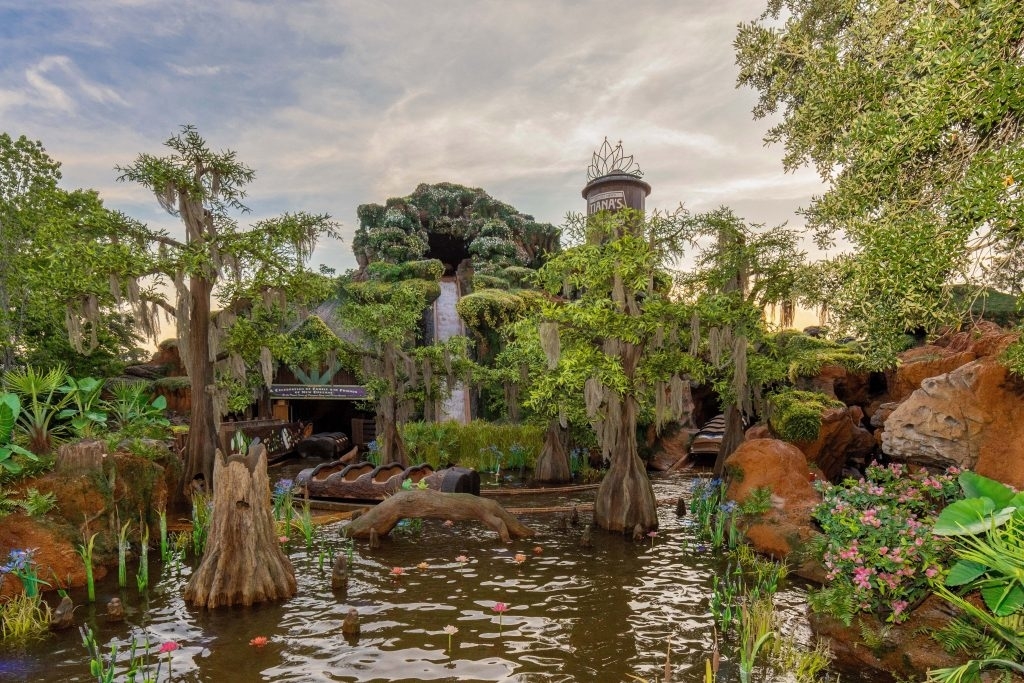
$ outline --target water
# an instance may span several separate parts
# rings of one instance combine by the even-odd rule
[[[91,625],[101,645],[147,633],[154,651],[168,639],[181,645],[173,654],[174,681],[489,681],[542,682],[660,680],[670,642],[674,681],[703,681],[704,662],[712,648],[712,621],[708,607],[712,576],[725,568],[721,558],[699,551],[687,519],[676,518],[674,506],[660,505],[658,536],[638,544],[595,531],[593,549],[579,547],[582,526],[564,528],[557,514],[521,515],[537,537],[503,546],[482,524],[460,523],[449,529],[438,520],[425,520],[418,533],[392,534],[377,551],[358,544],[347,590],[330,589],[330,563],[307,551],[300,539],[287,545],[298,578],[298,596],[278,604],[208,611],[190,608],[180,599],[191,568],[151,567],[151,576],[160,580],[142,597],[134,587],[120,591],[114,578],[97,585],[97,605],[78,607],[75,621]],[[0,681],[94,681],[77,631],[54,634],[23,652],[5,651],[0,659]],[[789,632],[807,642],[804,587],[788,582],[776,597]],[[127,621],[120,624],[106,624],[103,605],[117,595],[127,607]],[[341,632],[342,619],[351,606],[360,613],[361,636],[347,639]],[[655,481],[657,496],[674,496],[688,489],[687,478]],[[531,500],[513,496],[502,501],[509,507],[561,505],[550,496]],[[731,647],[726,646],[720,681],[737,680]],[[341,548],[340,523],[319,528],[325,541]],[[752,680],[785,681],[786,677],[767,671]],[[458,627],[449,652],[445,626]],[[497,601],[509,605],[501,619],[492,609]],[[270,640],[262,649],[248,643],[259,635]],[[71,593],[77,604],[84,604],[84,592]],[[402,576],[392,576],[393,567],[403,567]]]

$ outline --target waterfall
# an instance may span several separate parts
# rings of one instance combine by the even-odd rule
[[[440,281],[440,295],[434,303],[434,332],[436,341],[445,341],[454,336],[466,334],[463,323],[456,310],[456,305],[460,297],[458,280],[449,276]],[[466,423],[470,421],[469,397],[463,382],[459,381],[452,389],[450,396],[443,402],[439,417],[440,421],[451,420]]]

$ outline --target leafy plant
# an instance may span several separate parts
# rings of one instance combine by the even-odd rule
[[[80,438],[91,438],[101,429],[105,427],[107,420],[107,413],[97,409],[100,405],[100,397],[103,387],[103,382],[91,377],[87,377],[77,380],[68,374],[65,386],[59,387],[65,396],[66,401],[72,403],[73,407],[66,408],[58,413],[58,419],[70,419],[71,428]]]
[[[13,641],[18,642],[33,638],[44,636],[49,630],[50,626],[51,612],[49,605],[37,594],[18,593],[5,599],[0,605],[0,640],[7,642]]]
[[[838,486],[818,483],[824,499],[813,512],[825,535],[820,558],[827,571],[827,579],[834,586],[844,582],[851,589],[857,610],[888,613],[887,621],[902,622],[907,618],[910,606],[929,592],[929,579],[939,574],[949,554],[948,543],[930,533],[938,509],[956,497],[955,470],[937,476],[925,472],[909,475],[903,466],[895,464],[888,467],[872,465],[867,468],[866,477],[860,480],[848,479]]]
[[[32,549],[12,549],[5,564],[0,567],[0,578],[9,574],[13,574],[21,581],[25,595],[31,597],[38,595],[40,584],[47,585],[45,581],[39,580],[36,566],[33,560],[36,549]]]
[[[38,460],[36,455],[13,442],[14,428],[20,414],[20,402],[17,395],[10,393],[0,394],[0,467],[12,473],[17,473],[21,471],[21,466],[13,457],[17,455],[32,460]]]
[[[2,377],[3,387],[21,397],[22,409],[17,421],[18,426],[23,430],[27,437],[30,450],[37,455],[48,453],[51,449],[54,441],[60,438],[64,430],[64,426],[56,423],[56,418],[68,401],[68,396],[59,394],[67,375],[64,366],[57,366],[44,373],[38,372],[31,366],[6,371]]]
[[[57,507],[57,498],[55,493],[51,492],[41,493],[35,488],[28,488],[25,493],[25,499],[18,501],[18,505],[23,508],[26,514],[32,517],[40,517]]]
[[[102,404],[110,413],[117,429],[129,437],[133,436],[155,438],[165,438],[171,422],[165,417],[166,399],[163,395],[151,399],[149,388],[141,382],[123,382],[115,382],[110,388],[113,398]]]
[[[79,545],[77,551],[83,561],[85,569],[88,602],[95,602],[95,590],[93,558],[95,540],[99,533],[95,533],[84,543]]]

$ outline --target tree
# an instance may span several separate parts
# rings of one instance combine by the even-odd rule
[[[840,235],[852,243],[856,256],[842,281],[847,309],[835,311],[837,327],[868,342],[876,365],[891,361],[905,330],[929,331],[952,320],[948,285],[955,281],[981,282],[1012,267],[1017,278],[1024,214],[1020,179],[1024,177],[1024,94],[1021,90],[1024,6],[1014,0],[985,0],[937,3],[884,1],[864,4],[851,0],[771,0],[760,20],[741,25],[735,42],[740,83],[758,90],[757,118],[781,113],[781,121],[770,129],[764,140],[784,143],[786,170],[812,163],[829,187],[805,212],[823,247]]]
[[[212,481],[219,411],[215,406],[216,388],[214,366],[219,350],[211,345],[212,302],[217,286],[228,311],[232,301],[258,302],[279,299],[295,281],[303,281],[304,265],[320,236],[336,236],[336,225],[329,216],[289,212],[277,218],[258,221],[248,230],[242,230],[230,212],[247,212],[245,186],[253,180],[255,172],[238,160],[234,151],[213,152],[193,126],[185,126],[163,144],[172,152],[163,158],[143,153],[132,164],[118,168],[119,180],[136,182],[154,191],[161,208],[182,220],[186,232],[183,241],[160,231],[138,228],[134,236],[151,247],[151,263],[132,265],[131,282],[146,276],[163,276],[174,282],[176,298],[174,305],[155,295],[151,300],[175,317],[181,357],[191,384],[191,415],[184,479],[186,487],[201,478],[207,486]],[[224,330],[233,322],[230,315],[220,315],[216,326]]]
[[[48,156],[41,144],[22,137],[15,140],[5,133],[0,135],[0,249],[5,257],[0,260],[0,365],[31,364],[47,368],[63,362],[72,374],[105,374],[119,370],[124,360],[137,356],[139,339],[109,291],[106,273],[91,271],[80,256],[88,252],[99,235],[129,222],[124,216],[106,209],[95,192],[81,190],[67,191],[59,187],[60,164]],[[67,300],[79,301],[83,295],[96,310],[97,323],[82,330],[89,343],[76,349],[69,343],[65,322]]]
[[[657,527],[656,501],[636,444],[637,425],[644,405],[653,405],[653,420],[658,427],[681,413],[684,377],[700,377],[704,366],[683,349],[690,332],[690,307],[669,297],[672,280],[664,268],[681,253],[683,242],[677,215],[646,218],[633,210],[612,214],[601,212],[586,219],[577,217],[570,229],[583,235],[582,243],[552,257],[539,272],[539,282],[556,300],[543,308],[540,343],[552,367],[566,362],[560,347],[574,348],[588,357],[581,365],[589,374],[583,385],[584,403],[609,468],[598,490],[595,502],[595,523],[613,532]]]

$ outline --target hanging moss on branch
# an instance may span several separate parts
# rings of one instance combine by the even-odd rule
[[[497,330],[525,315],[530,310],[530,300],[518,294],[496,289],[482,289],[461,297],[456,306],[457,312],[468,327],[478,334],[482,334],[488,329]]]
[[[768,404],[769,424],[774,433],[784,440],[792,442],[806,442],[816,440],[820,433],[823,413],[831,408],[842,408],[845,404],[822,393],[797,390],[784,390],[769,397]]]

